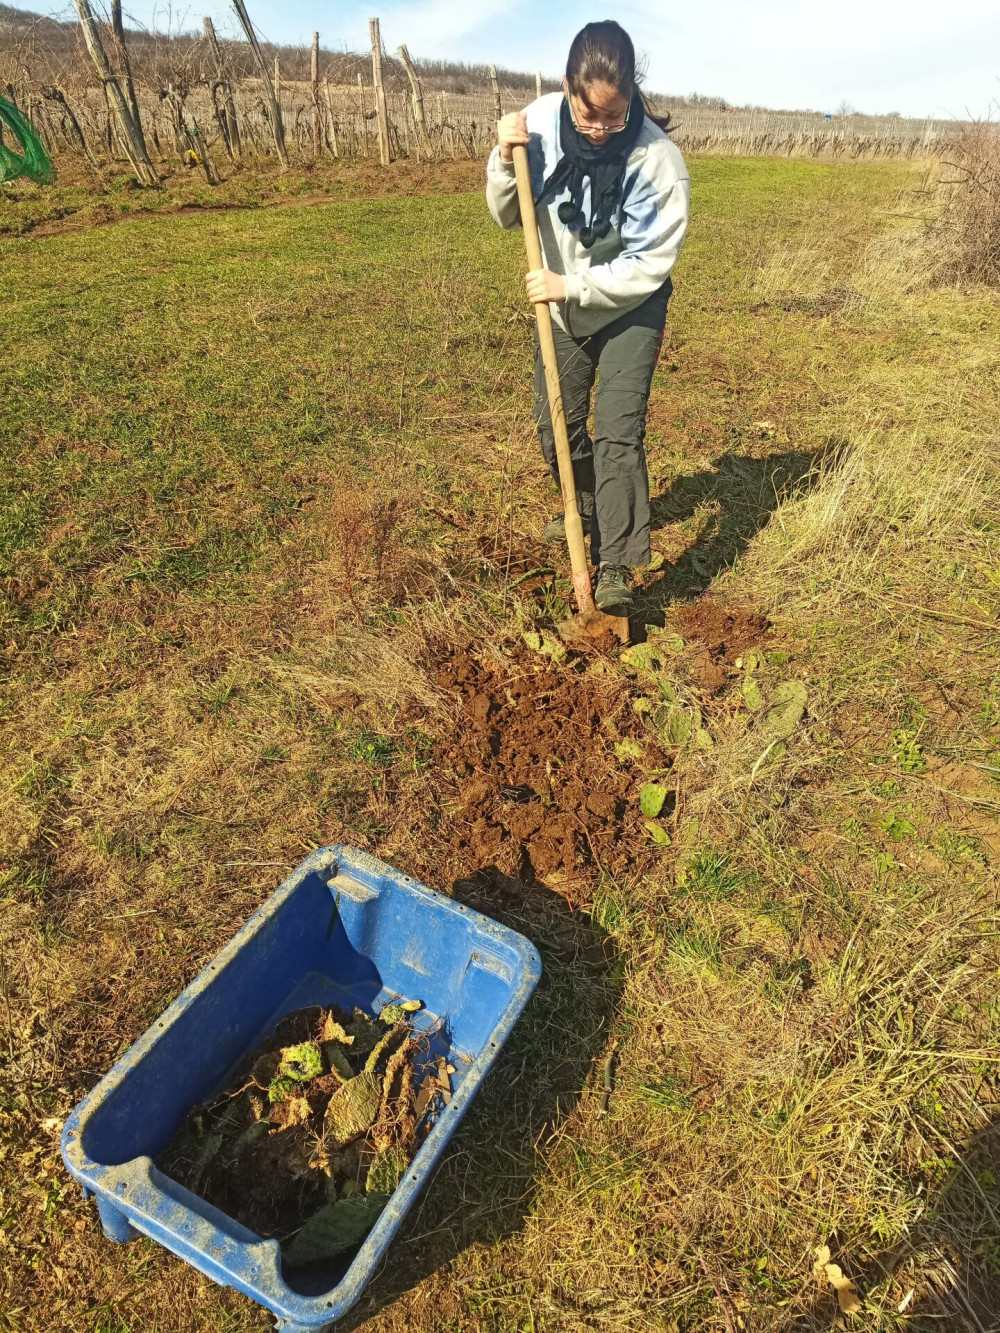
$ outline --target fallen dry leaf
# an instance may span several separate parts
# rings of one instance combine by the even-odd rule
[[[428,1072],[422,1080],[417,1093],[414,1106],[414,1113],[418,1119],[422,1118],[426,1113],[440,1090],[437,1078],[435,1073]]]
[[[845,1276],[839,1265],[830,1261],[830,1248],[826,1245],[816,1247],[813,1274],[817,1277],[825,1277],[836,1290],[840,1311],[845,1314],[855,1314],[862,1310],[863,1306],[852,1280]]]
[[[819,1277],[825,1276],[825,1269],[831,1258],[831,1253],[828,1246],[823,1245],[816,1248],[815,1253],[815,1261],[813,1267],[813,1272],[814,1276]]]
[[[846,1314],[854,1314],[860,1312],[863,1307],[852,1280],[846,1277],[838,1265],[834,1263],[828,1263],[825,1270],[826,1275],[836,1291],[840,1310]]]
[[[860,1297],[850,1277],[844,1277],[844,1273],[839,1264],[832,1264],[829,1260],[829,1245],[817,1245],[813,1253],[816,1257],[816,1262],[812,1266],[813,1277],[825,1277],[837,1294],[837,1303],[840,1307],[841,1314],[858,1314],[863,1307]]]
[[[440,1089],[445,1105],[450,1104],[451,1094],[451,1087],[448,1062],[444,1056],[438,1056],[436,1063],[436,1067],[437,1077]]]

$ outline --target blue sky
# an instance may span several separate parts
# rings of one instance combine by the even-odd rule
[[[365,49],[368,14],[378,12],[388,51],[406,41],[413,55],[501,64],[559,75],[574,31],[590,18],[615,17],[627,28],[650,65],[646,83],[652,90],[682,94],[694,91],[723,96],[732,102],[832,110],[844,100],[867,112],[943,117],[988,114],[1000,93],[1000,2],[993,0],[705,0],[689,5],[652,0],[624,0],[589,11],[563,0],[374,0],[366,7],[329,4],[329,0],[246,0],[261,35],[283,43],[308,42],[315,28],[328,49]],[[223,0],[123,0],[136,23],[174,29],[200,27],[203,14],[211,14],[222,31],[236,31],[231,6]],[[44,0],[22,0],[23,7],[44,10]]]

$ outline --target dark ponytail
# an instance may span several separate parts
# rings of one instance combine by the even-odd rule
[[[654,114],[646,96],[638,86],[642,71],[637,71],[634,45],[628,33],[614,19],[588,23],[573,39],[567,60],[566,77],[571,91],[576,95],[585,96],[587,87],[600,81],[613,87],[624,97],[630,100],[637,91],[642,98],[646,115],[665,132],[670,124],[670,116],[660,117]]]

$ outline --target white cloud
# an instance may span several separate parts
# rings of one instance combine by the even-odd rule
[[[511,14],[511,0],[479,0],[478,4],[465,0],[424,0],[424,3],[381,6],[385,14],[383,25],[387,45],[394,51],[402,41],[426,58],[462,58],[450,56],[464,41],[486,27],[497,17]]]
[[[753,5],[732,0],[714,0],[698,9],[676,11],[665,21],[662,7],[651,0],[623,0],[619,15],[638,45],[650,53],[650,86],[677,92],[695,89],[724,96],[732,101],[803,107],[828,107],[844,98],[872,111],[901,110],[908,114],[963,115],[970,105],[982,114],[1000,89],[1000,7],[992,0],[962,0],[945,8],[934,0],[838,0],[834,3],[765,0]]]

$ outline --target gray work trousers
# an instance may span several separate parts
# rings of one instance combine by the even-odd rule
[[[672,284],[669,280],[639,306],[592,334],[579,340],[555,325],[554,330],[559,371],[580,512],[585,532],[590,525],[592,563],[642,567],[650,562],[649,528],[650,522],[648,478],[644,442],[649,393],[663,333]],[[558,469],[542,360],[536,329],[535,346],[535,419],[544,458],[558,487]],[[596,380],[593,439],[588,430],[590,396]]]

